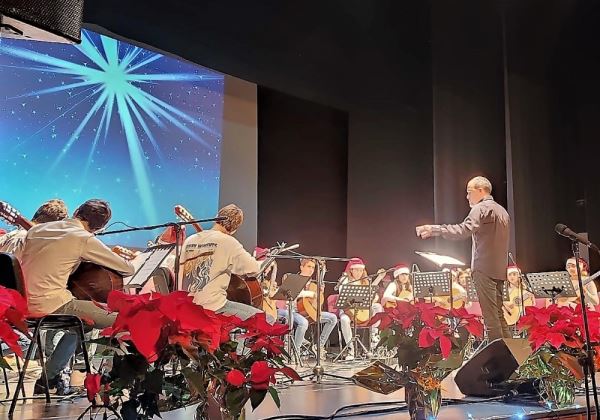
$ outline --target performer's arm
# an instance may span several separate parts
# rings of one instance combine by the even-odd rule
[[[231,253],[231,273],[238,275],[244,275],[255,274],[259,272],[261,268],[261,263],[254,258],[251,254],[246,251],[240,243],[236,241],[234,248]]]
[[[469,214],[462,223],[456,224],[430,225],[418,226],[416,229],[417,235],[424,239],[426,239],[432,236],[441,236],[446,239],[455,240],[461,240],[469,238],[475,232],[479,230],[481,222],[481,209],[476,206],[471,210]]]
[[[133,275],[135,272],[133,265],[115,253],[104,244],[100,240],[93,236],[91,236],[85,241],[81,254],[82,259],[116,271],[124,275]]]

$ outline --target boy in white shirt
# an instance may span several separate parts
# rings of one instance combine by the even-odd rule
[[[188,291],[193,298],[195,303],[209,310],[229,315],[234,315],[244,320],[261,311],[257,308],[227,299],[227,290],[232,274],[241,275],[248,275],[258,273],[261,268],[261,263],[251,256],[236,239],[232,236],[243,223],[243,211],[233,203],[219,210],[217,217],[225,217],[226,220],[216,222],[210,230],[202,231],[188,237],[184,243],[181,267],[182,289]]]

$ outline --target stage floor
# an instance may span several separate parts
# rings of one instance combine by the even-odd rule
[[[325,377],[319,385],[308,380],[288,385],[278,385],[281,401],[281,410],[277,409],[269,395],[257,410],[252,412],[250,405],[247,406],[246,419],[261,420],[273,418],[282,419],[296,419],[300,416],[321,416],[328,418],[341,407],[365,403],[382,403],[366,407],[358,407],[353,410],[342,412],[355,414],[344,418],[381,419],[409,419],[408,413],[404,407],[404,391],[400,390],[389,395],[381,395],[355,385],[348,381]],[[462,400],[442,407],[438,419],[443,420],[468,419],[490,419],[555,418],[578,419],[585,415],[585,396],[578,396],[576,401],[578,405],[567,410],[555,411],[548,410],[535,402],[527,403],[520,402],[510,403],[494,401],[484,401],[472,398],[465,399],[456,386],[452,374],[443,382],[443,398]],[[45,419],[75,419],[89,406],[84,396],[67,401],[53,401],[47,406],[43,400],[30,400],[25,404],[19,403],[13,419],[18,420]],[[346,378],[351,377],[353,373],[366,367],[369,363],[356,361],[333,364],[324,362],[325,372]],[[176,420],[193,418],[195,409],[189,408],[163,414],[163,420]],[[0,419],[8,418],[9,402],[4,402],[0,407]],[[35,375],[34,371],[26,383],[26,390],[30,396]],[[383,414],[370,413],[362,415],[357,415],[368,410],[379,410],[389,409],[394,411]],[[302,374],[311,374],[313,363],[297,370]],[[13,389],[17,380],[12,378],[9,382]],[[4,394],[4,384],[0,389]]]

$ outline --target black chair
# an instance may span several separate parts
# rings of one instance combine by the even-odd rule
[[[12,418],[18,399],[25,400],[33,397],[25,397],[23,384],[29,361],[33,355],[35,347],[39,348],[38,354],[40,363],[45,381],[45,392],[46,402],[50,403],[50,396],[42,343],[41,336],[41,331],[46,330],[67,330],[72,328],[76,329],[82,346],[86,372],[91,374],[91,369],[87,352],[85,346],[84,327],[80,318],[74,315],[54,314],[50,314],[35,318],[27,318],[28,327],[33,331],[31,335],[31,343],[27,351],[22,369],[19,373],[19,380],[13,396],[9,412],[9,418]],[[22,272],[19,261],[11,254],[5,253],[0,253],[0,280],[3,286],[17,290],[24,296],[26,296],[26,289]],[[19,399],[19,392],[23,392],[23,397]]]

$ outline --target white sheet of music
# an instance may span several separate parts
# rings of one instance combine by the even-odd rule
[[[171,246],[162,246],[150,248],[137,256],[131,261],[136,270],[135,274],[132,276],[124,278],[124,285],[129,287],[136,286],[142,287],[155,270],[159,267],[162,262],[173,249],[174,245]]]
[[[427,252],[415,251],[415,253],[427,259],[440,267],[447,266],[463,266],[466,264],[453,257],[436,254],[437,253]]]

